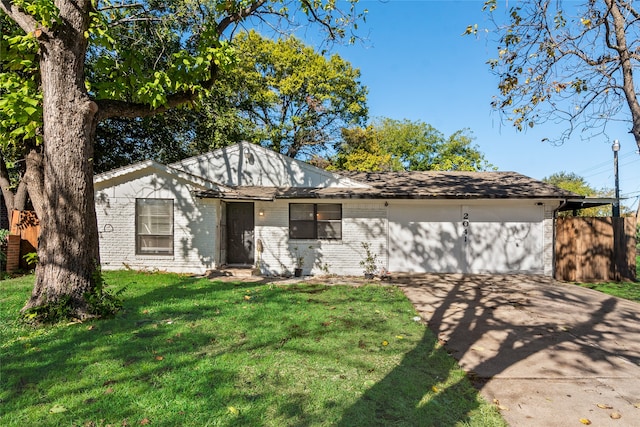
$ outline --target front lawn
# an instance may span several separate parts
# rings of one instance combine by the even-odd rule
[[[614,282],[592,283],[578,283],[579,286],[585,287],[599,291],[609,295],[627,299],[633,301],[640,302],[640,283],[637,279],[636,282]],[[637,268],[636,273],[636,279],[640,278],[640,255],[636,259],[636,264]]]
[[[30,276],[0,282],[0,426],[126,426],[143,425],[170,426],[451,426],[455,425],[496,426],[506,425],[495,407],[483,401],[456,364],[422,323],[415,321],[416,312],[401,291],[393,287],[369,286],[364,287],[227,283],[174,275],[148,274],[121,271],[104,273],[107,282],[115,289],[127,284],[124,311],[114,319],[33,329],[16,321],[17,313],[28,297],[34,278]]]

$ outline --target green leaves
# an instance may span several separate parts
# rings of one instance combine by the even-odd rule
[[[58,10],[53,1],[49,0],[13,0],[12,3],[23,10],[28,14],[32,16],[43,26],[49,28],[59,19]]]
[[[32,34],[23,34],[17,27],[10,25],[6,17],[2,17],[2,35],[0,39],[0,95],[0,144],[5,150],[11,145],[19,145],[23,140],[38,139],[38,130],[42,122],[42,96],[38,89],[39,71],[36,55],[38,49],[37,42]]]
[[[424,170],[457,170],[474,171],[485,170],[494,168],[473,143],[473,139],[467,129],[458,131],[447,138],[430,125],[420,121],[413,122],[407,119],[400,121],[388,118],[382,118],[366,128],[353,128],[343,131],[343,141],[334,160],[334,168],[341,170],[379,171]]]

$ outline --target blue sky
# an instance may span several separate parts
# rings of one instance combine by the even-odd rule
[[[333,50],[361,71],[362,83],[369,88],[368,103],[371,117],[389,117],[395,119],[421,120],[431,125],[447,136],[460,129],[469,128],[475,137],[475,142],[489,161],[503,171],[515,171],[539,179],[561,171],[573,172],[584,177],[591,186],[597,188],[614,188],[613,155],[611,148],[613,139],[620,139],[619,165],[620,193],[633,197],[624,204],[635,209],[640,191],[640,155],[627,127],[610,128],[609,133],[584,141],[578,133],[561,147],[541,142],[544,137],[553,138],[563,130],[563,125],[541,125],[524,133],[515,131],[509,123],[503,124],[497,112],[492,112],[490,102],[497,89],[497,78],[491,74],[486,61],[495,56],[495,49],[487,36],[461,36],[468,24],[478,24],[479,28],[488,27],[487,18],[482,11],[482,1],[430,0],[361,0],[361,6],[369,10],[366,23],[360,25],[358,34],[365,40],[354,45],[337,47]]]

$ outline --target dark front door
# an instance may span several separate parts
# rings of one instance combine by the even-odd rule
[[[227,264],[254,264],[254,203],[226,203],[227,213]]]

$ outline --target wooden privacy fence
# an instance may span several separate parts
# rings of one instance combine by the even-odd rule
[[[636,281],[636,243],[635,239],[636,223],[635,218],[629,217],[620,218],[602,217],[568,217],[556,219],[556,241],[555,245],[556,261],[555,277],[559,280],[584,282],[603,281]]]
[[[36,251],[38,246],[38,238],[40,230],[39,221],[34,211],[21,211],[13,210],[11,220],[10,233],[7,237],[7,249],[6,270],[9,272],[17,271],[21,268],[32,268],[23,258],[26,254]]]

